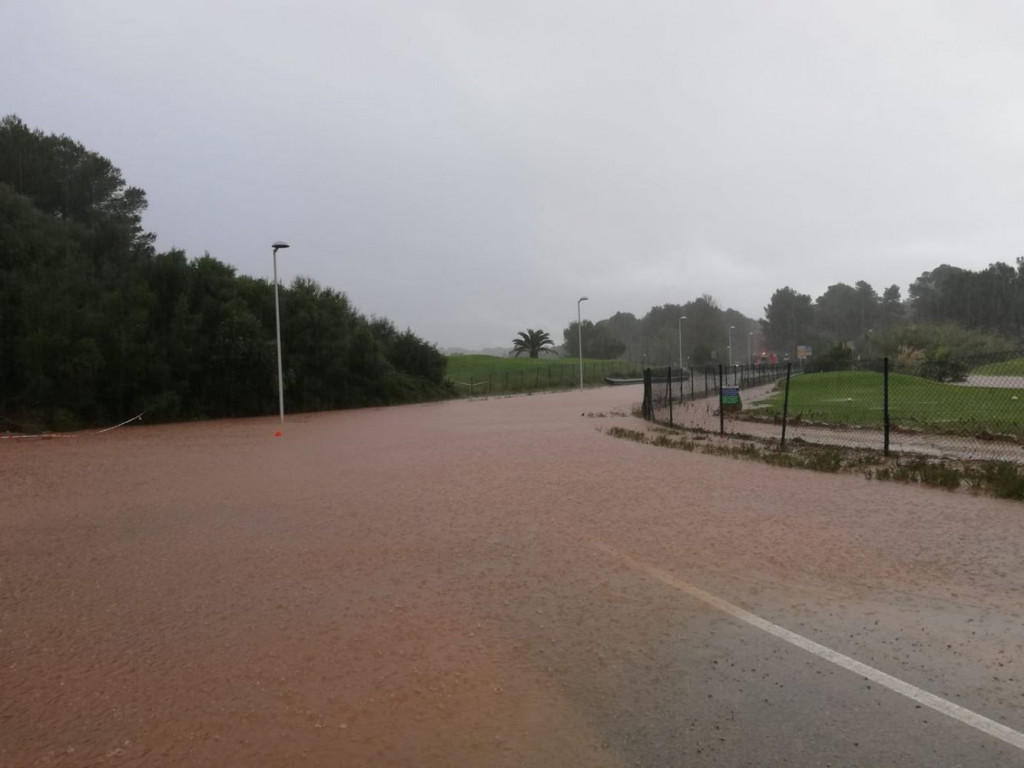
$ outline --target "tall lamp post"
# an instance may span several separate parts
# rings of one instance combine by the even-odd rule
[[[582,343],[581,309],[581,303],[589,298],[585,296],[578,299],[577,305],[578,311],[578,320],[577,324],[578,328],[578,337],[580,376],[580,391],[583,392],[583,366]]]
[[[747,358],[747,364],[748,366],[752,365],[751,348],[751,342],[753,331],[748,332],[747,353],[748,353]]]
[[[680,369],[682,372],[683,366],[683,356],[682,352],[683,348],[682,333],[682,321],[687,319],[686,315],[679,318],[679,355]]]
[[[277,241],[272,244],[273,254],[274,287],[275,307],[278,384],[280,421],[284,423],[283,377],[280,320],[277,268],[276,254],[278,250],[289,248],[289,244],[282,241]]]
[[[730,325],[728,329],[728,354],[729,366],[732,367],[732,354],[731,335],[731,331],[736,327],[731,325]]]

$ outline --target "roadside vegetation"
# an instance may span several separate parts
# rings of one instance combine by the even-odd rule
[[[655,426],[642,431],[615,426],[604,431],[611,436],[652,446],[760,462],[776,466],[834,473],[857,473],[870,480],[891,481],[986,494],[999,498],[1024,501],[1024,473],[1020,467],[1010,462],[992,461],[954,461],[904,453],[884,456],[881,451],[814,445],[797,439],[789,441],[783,451],[776,442],[736,436],[723,437],[707,432]]]
[[[46,135],[11,116],[0,120],[0,431],[68,430],[117,422],[144,411],[148,421],[163,421],[276,413],[277,393],[274,293],[272,282],[237,274],[234,268],[207,254],[192,258],[180,250],[156,251],[155,236],[141,228],[147,202],[144,190],[129,186],[113,163],[66,136]],[[280,290],[285,408],[291,412],[418,401],[452,396],[444,382],[445,358],[433,345],[381,318],[368,318],[356,311],[344,294],[302,277]]]

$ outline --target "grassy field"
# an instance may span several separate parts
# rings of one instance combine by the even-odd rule
[[[579,384],[579,360],[559,358],[508,358],[483,355],[456,355],[448,357],[446,375],[456,386],[460,393],[476,395],[499,394],[568,388]],[[584,358],[584,384],[589,385],[603,385],[607,376],[641,376],[639,367],[623,361],[596,360]]]
[[[966,434],[1011,435],[1019,439],[1024,438],[1024,390],[963,386],[936,382],[911,376],[891,374],[889,395],[890,423],[894,426],[946,433]],[[879,427],[883,425],[883,375],[871,372],[835,372],[799,375],[791,380],[788,417],[805,421]],[[783,395],[781,390],[766,399],[751,405],[751,413],[757,417],[773,417],[782,413]]]
[[[1019,376],[1024,377],[1024,358],[1017,358],[1011,360],[982,366],[972,370],[971,374],[979,375],[1002,376]]]

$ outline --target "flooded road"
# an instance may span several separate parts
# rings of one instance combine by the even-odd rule
[[[628,387],[290,417],[278,439],[276,418],[126,428],[104,435],[0,445],[0,765],[310,766],[621,766],[1024,765],[1024,749],[811,653],[699,597],[703,593],[1019,733],[1024,729],[1024,573],[1020,567],[1024,509],[1020,504],[666,450],[609,437],[607,426],[645,427],[628,414],[640,390]]]

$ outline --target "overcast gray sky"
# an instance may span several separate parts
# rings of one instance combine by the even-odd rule
[[[582,294],[591,320],[709,294],[726,306],[760,318],[774,290],[786,285],[817,298],[831,283],[867,280],[879,291],[896,282],[903,291],[921,272],[944,263],[975,269],[1024,255],[1024,6],[1019,0],[850,1],[507,0],[229,2],[222,0],[0,0],[0,110],[47,132],[65,133],[111,159],[150,199],[144,225],[158,234],[157,248],[181,247],[193,258],[208,252],[249,275],[271,277],[271,242],[283,238],[293,246],[278,257],[283,282],[302,274],[344,292],[366,314],[382,315],[443,347],[507,346],[518,330],[543,327],[559,342]]]

